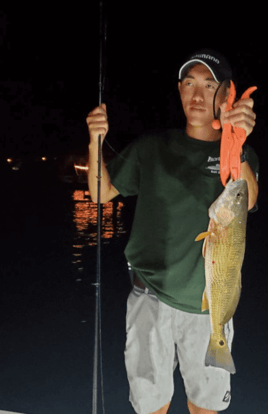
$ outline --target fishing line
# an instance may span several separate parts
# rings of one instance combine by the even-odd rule
[[[231,79],[228,78],[220,82],[215,92],[213,100],[213,111],[214,119],[216,120],[220,118],[220,107],[216,112],[216,101],[217,95],[221,87],[229,87],[230,81]],[[129,160],[124,157],[114,149],[107,139],[106,137],[104,142],[105,142],[115,154],[126,161],[126,162],[136,164],[136,162],[132,161]],[[130,141],[129,146],[131,143]]]
[[[114,149],[106,139],[105,138],[105,142],[111,149],[115,154],[126,161],[126,162],[136,164],[136,162],[132,161],[129,160],[124,157]]]
[[[222,86],[226,87],[227,89],[230,85],[230,78],[227,78],[220,82],[219,85],[216,90],[214,95],[213,102],[213,109],[214,119],[216,120],[220,118],[220,107],[216,112],[216,98],[219,91]],[[228,85],[227,83],[228,81]]]

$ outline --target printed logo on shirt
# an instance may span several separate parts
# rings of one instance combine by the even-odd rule
[[[220,159],[220,157],[213,157],[209,156],[207,162],[213,162],[221,160]]]
[[[227,391],[225,394],[224,399],[223,397],[223,402],[229,403],[227,402],[229,402],[231,398],[231,394],[230,391]]]
[[[219,163],[220,157],[213,157],[209,156],[207,161],[208,163],[212,162],[210,163],[215,163],[217,164],[207,166],[206,169],[209,169],[211,173],[218,173],[219,175],[220,171],[220,165]]]

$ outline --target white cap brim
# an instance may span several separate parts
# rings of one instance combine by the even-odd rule
[[[194,60],[190,60],[183,65],[180,69],[179,74],[179,81],[181,78],[183,69],[185,69],[185,67],[192,63],[197,62],[202,64],[208,68],[212,74],[214,79],[215,79],[215,81],[219,83],[219,82],[215,74],[211,68],[211,67],[201,60],[199,59],[192,59]]]

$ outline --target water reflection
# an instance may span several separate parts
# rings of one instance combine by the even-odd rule
[[[73,211],[73,220],[76,226],[77,234],[79,243],[73,245],[73,247],[78,251],[74,254],[77,255],[81,254],[78,249],[82,249],[85,245],[93,246],[97,246],[97,204],[92,202],[88,191],[78,189],[73,191],[72,197],[74,202]],[[120,237],[126,233],[122,219],[122,210],[125,204],[121,201],[116,202],[109,202],[101,206],[102,210],[101,235],[102,241],[107,244],[112,237]]]
[[[86,246],[97,246],[97,204],[92,202],[88,191],[77,189],[72,192],[73,205],[72,210],[73,222],[75,223],[76,231],[73,243],[73,253],[72,264],[74,265],[75,275],[75,281],[79,283],[83,283],[84,277],[84,268],[83,251]],[[101,206],[102,213],[101,228],[101,235],[102,243],[107,244],[114,237],[122,237],[126,232],[122,218],[122,211],[124,207],[124,202],[115,200],[114,202],[109,202]]]

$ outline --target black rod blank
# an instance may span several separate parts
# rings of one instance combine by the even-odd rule
[[[102,159],[101,136],[100,134],[98,137],[98,164],[97,187],[97,250],[96,273],[96,283],[94,283],[96,289],[95,304],[95,337],[94,348],[93,371],[93,380],[92,403],[92,414],[97,414],[98,386],[98,362],[100,358],[101,381],[103,413],[104,411],[103,380],[102,379],[102,363],[101,340],[101,293],[100,289],[101,287],[101,219],[102,221],[101,212],[101,163]],[[102,103],[103,79],[103,2],[100,0],[99,7],[100,11],[99,34],[99,107]]]

